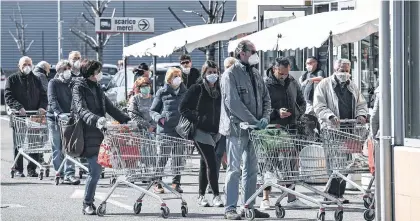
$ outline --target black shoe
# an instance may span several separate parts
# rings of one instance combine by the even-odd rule
[[[241,216],[234,210],[229,211],[225,212],[224,217],[225,219],[230,220],[241,220]]]
[[[92,204],[94,203],[86,204],[88,203],[83,203],[83,207],[82,212],[84,215],[96,215],[96,207]]]
[[[29,170],[27,174],[28,177],[38,177],[39,176],[37,172],[34,170]]]
[[[256,209],[254,209],[255,217],[256,218],[270,218],[270,215],[267,213],[262,212]],[[245,217],[245,212],[243,209],[241,212],[241,217]]]
[[[69,175],[71,176],[67,176],[64,178],[64,182],[67,183],[68,183],[72,185],[78,185],[80,184],[80,180],[73,175]]]
[[[172,187],[175,191],[179,193],[183,193],[183,191],[180,186],[180,184],[172,184]]]
[[[19,171],[16,171],[15,173],[15,177],[23,177],[21,178],[25,177],[24,173]]]

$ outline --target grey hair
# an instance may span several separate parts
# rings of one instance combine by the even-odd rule
[[[239,42],[235,50],[235,56],[236,58],[240,58],[239,56],[240,52],[244,52],[249,51],[249,46],[253,44],[251,41],[247,40],[243,40]]]
[[[349,64],[350,68],[351,67],[351,63],[349,59],[345,59],[341,58],[342,59],[337,59],[334,64],[334,70],[336,70],[340,68],[341,64]]]
[[[24,56],[20,58],[19,62],[19,66],[23,64],[23,63],[27,61],[31,61],[32,64],[32,59],[31,58],[27,56]]]
[[[67,60],[60,60],[56,65],[56,72],[58,73],[62,73],[64,68],[64,67],[68,67],[71,68],[71,65],[69,61]]]
[[[70,61],[70,58],[74,55],[79,55],[79,57],[81,57],[81,53],[78,51],[71,51],[69,54],[68,58]]]
[[[38,67],[44,70],[48,67],[50,68],[51,66],[48,62],[44,61],[41,61],[35,66]]]
[[[225,69],[227,69],[235,63],[236,59],[233,57],[227,57],[224,61],[224,65]]]

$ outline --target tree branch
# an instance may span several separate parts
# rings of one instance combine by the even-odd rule
[[[204,23],[208,23],[207,22],[203,16],[203,15],[195,11],[189,10],[183,10],[184,12],[189,13],[195,14],[199,16],[203,21]]]
[[[25,52],[28,52],[29,51],[32,44],[33,44],[34,40],[32,40],[29,44],[29,45],[25,50]]]
[[[88,18],[87,17],[83,12],[81,13],[82,17],[86,20],[85,21],[93,25],[95,25],[95,22],[91,20]]]
[[[220,6],[218,10],[218,14],[221,9],[222,11],[222,13],[220,17],[219,18],[219,23],[222,23],[224,19],[225,13],[225,8],[226,0],[224,0]]]
[[[99,17],[99,11],[98,11],[93,3],[89,1],[85,1],[83,2],[89,5],[91,9],[97,17],[98,15]]]
[[[210,12],[207,10],[202,1],[199,1],[200,4],[202,9],[206,12],[206,15],[207,13],[210,17]]]
[[[116,8],[114,8],[111,16],[113,18],[115,16]]]
[[[10,30],[9,31],[10,35],[11,35],[15,42],[19,51],[21,51],[20,43],[18,39],[14,36]]]
[[[70,33],[71,32],[84,42],[88,44],[90,47],[96,51],[97,51],[98,46],[95,40],[90,36],[85,33],[81,32],[82,31],[75,29],[77,30],[70,29]]]
[[[92,15],[91,10],[90,8],[89,10],[88,4],[85,2],[83,2],[83,5],[85,9],[89,14],[90,18],[93,20],[95,20],[95,16]]]
[[[171,8],[172,7],[168,7],[168,9],[175,18],[184,28],[187,27],[189,26],[186,24],[175,14]]]
[[[209,11],[208,9],[209,13],[209,17],[213,16],[214,10],[214,1],[213,0],[209,0]]]

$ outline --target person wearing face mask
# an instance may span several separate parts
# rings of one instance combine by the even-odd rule
[[[191,87],[192,85],[196,84],[198,79],[200,78],[200,74],[199,70],[193,67],[192,68],[192,63],[191,56],[187,54],[184,54],[179,57],[182,73],[182,79],[187,89]]]
[[[81,55],[79,51],[70,51],[68,59],[69,61],[72,66],[71,73],[72,73],[72,77],[80,77],[80,75]]]
[[[339,127],[339,119],[357,119],[358,122],[363,124],[366,123],[366,119],[368,112],[367,102],[361,92],[357,87],[355,83],[351,81],[350,74],[351,62],[347,59],[337,59],[334,66],[335,73],[331,76],[322,80],[315,89],[314,96],[314,111],[321,124],[321,129],[328,126]],[[343,203],[348,203],[348,200],[344,199],[343,195],[345,191],[346,183],[344,180],[338,178],[332,180],[331,184],[326,191],[340,199]]]
[[[48,102],[47,95],[40,80],[32,73],[32,61],[30,57],[25,56],[19,59],[19,71],[9,76],[6,81],[4,94],[6,105],[8,105],[10,109],[18,111],[18,115],[25,116],[27,111],[31,111],[38,110],[41,115],[45,115]],[[14,165],[15,173],[15,177],[24,177],[23,170],[23,158],[21,154],[17,160],[16,165]],[[38,177],[38,173],[36,171],[36,165],[30,161],[27,166],[28,174],[29,177]],[[18,154],[18,150],[16,145],[15,134],[16,132],[14,127],[13,129],[14,155],[15,159]],[[31,158],[39,162],[43,162],[40,154],[28,154]]]
[[[145,77],[139,77],[135,82],[135,86],[134,95],[130,98],[128,110],[129,115],[133,121],[135,121],[140,128],[152,132],[156,129],[156,125],[150,115],[150,111],[149,111],[153,101],[153,98],[150,93],[151,91],[151,84],[149,78]]]
[[[104,136],[101,130],[105,128],[107,123],[105,115],[108,114],[120,123],[126,123],[131,119],[116,107],[112,103],[98,84],[102,77],[102,73],[101,71],[102,65],[100,62],[92,60],[82,60],[80,68],[80,72],[83,77],[74,79],[74,85],[72,88],[73,97],[72,98],[71,113],[78,119],[83,121],[84,150],[80,156],[87,159],[89,171],[86,183],[83,205],[82,212],[86,215],[92,215],[96,214],[96,208],[93,203],[97,184],[103,169],[97,162],[100,145],[104,138]]]
[[[54,79],[51,80],[48,84],[48,98],[47,121],[51,146],[53,153],[53,165],[56,172],[58,170],[63,160],[61,137],[59,126],[59,120],[67,120],[68,118],[67,114],[70,113],[70,109],[72,98],[72,94],[70,86],[70,82],[72,78],[71,71],[71,63],[67,60],[62,60],[57,63],[56,67],[57,73]],[[64,171],[59,171],[62,178],[64,178],[64,182],[76,185],[80,184],[80,180],[75,177],[75,165],[69,159],[64,166]]]
[[[152,118],[157,125],[156,133],[168,136],[176,137],[180,137],[174,128],[177,126],[181,116],[179,112],[178,108],[183,96],[187,90],[182,81],[182,73],[180,69],[171,66],[167,71],[165,77],[165,85],[157,91],[150,109],[150,114]],[[180,186],[181,176],[179,175],[175,175],[172,180],[172,188],[181,194],[183,191]],[[168,157],[163,157],[158,160],[159,167],[164,168],[168,160]],[[154,191],[157,193],[164,193],[164,190],[161,184],[156,184]],[[172,160],[176,162],[178,166],[182,160],[178,157],[174,157]],[[161,151],[171,151],[167,146]],[[173,148],[172,152],[181,149],[179,148]],[[163,155],[170,155],[170,152],[166,154]],[[178,172],[174,171],[172,172],[176,174]]]
[[[38,77],[41,82],[44,89],[46,92],[48,89],[48,80],[47,76],[49,75],[50,69],[51,67],[49,63],[45,61],[40,61],[35,67],[33,71],[34,75]]]
[[[237,220],[246,215],[243,210],[239,216],[236,210],[239,190],[239,183],[241,171],[241,159],[244,160],[244,167],[242,175],[242,185],[244,190],[243,200],[243,204],[255,193],[257,184],[257,157],[254,148],[246,130],[241,130],[239,126],[240,122],[246,122],[251,125],[255,125],[260,129],[264,129],[269,124],[271,104],[270,95],[261,75],[257,69],[250,67],[259,63],[258,53],[253,43],[247,40],[243,40],[238,45],[235,51],[237,62],[223,73],[221,80],[221,98],[222,102],[219,129],[219,133],[226,136],[227,142],[226,149],[227,159],[226,184],[225,182],[226,193],[225,219],[233,220]],[[269,214],[261,212],[255,209],[255,218],[269,218]],[[249,206],[251,210],[256,202],[252,202]]]
[[[220,134],[218,133],[220,117],[220,105],[221,101],[219,81],[219,73],[217,65],[214,61],[206,61],[202,69],[202,73],[201,82],[194,85],[189,88],[181,102],[179,108],[179,113],[197,126],[193,139],[196,147],[201,156],[199,176],[199,190],[198,205],[204,207],[211,206],[205,197],[205,192],[208,184],[210,184],[213,194],[213,206],[218,207],[223,207],[223,202],[219,194],[218,177],[218,172],[215,149],[220,138]]]
[[[311,114],[313,114],[313,101],[314,89],[317,83],[318,84],[323,78],[327,77],[323,71],[320,66],[317,58],[312,56],[311,56],[307,58],[306,62],[306,66],[307,72],[304,73],[299,79],[299,83],[301,84],[301,88],[304,95],[305,100],[307,104],[307,108],[306,113]]]

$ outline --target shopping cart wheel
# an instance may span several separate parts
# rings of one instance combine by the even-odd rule
[[[321,212],[321,213],[318,212],[317,216],[317,220],[320,221],[325,221],[325,212]]]
[[[245,214],[245,218],[246,216],[247,220],[254,220],[255,218],[255,211],[252,209],[246,209]]]
[[[334,214],[335,221],[342,221],[343,219],[343,211],[341,210],[336,210]]]
[[[110,184],[113,185],[116,183],[116,178],[113,178],[110,180]]]
[[[372,198],[368,196],[364,196],[363,199],[364,203],[364,207],[367,209],[369,209],[372,203]]]
[[[371,209],[368,209],[364,211],[364,219],[367,221],[373,221],[375,218],[375,210]]]
[[[45,172],[45,177],[49,177],[50,171],[50,169],[46,169]]]
[[[11,178],[14,178],[15,172],[14,170],[11,170],[11,174],[10,172],[11,176]]]
[[[285,214],[285,210],[282,206],[281,208],[281,205],[276,205],[275,207],[276,213],[276,217],[279,218],[284,218]]]
[[[101,175],[102,180],[105,176],[105,173],[103,171],[101,174]]]
[[[141,212],[142,204],[141,202],[135,202],[134,207],[133,205],[133,210],[135,214],[139,214]]]
[[[104,216],[106,213],[106,204],[100,204],[96,211],[98,216]]]
[[[43,180],[44,172],[42,170],[39,174],[39,179],[42,180]]]
[[[55,184],[58,185],[59,185],[60,181],[60,177],[58,175],[55,179]]]
[[[161,214],[162,218],[166,218],[165,219],[169,217],[170,211],[168,207],[167,206],[163,206],[162,208],[161,206]]]
[[[188,207],[184,206],[183,207],[182,205],[181,210],[182,217],[187,217],[188,213]]]

